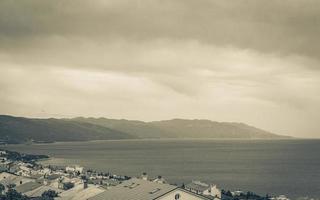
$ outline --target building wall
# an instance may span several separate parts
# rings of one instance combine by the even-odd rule
[[[179,189],[177,189],[157,199],[157,200],[203,200],[207,198],[200,197],[196,195],[191,194]],[[181,196],[177,199],[176,199],[176,195],[178,194]]]
[[[209,189],[204,191],[203,194],[204,195],[210,195],[214,197],[217,197],[221,199],[221,191],[215,186],[217,185],[213,185],[209,187],[211,188]]]

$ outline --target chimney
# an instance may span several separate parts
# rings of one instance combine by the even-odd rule
[[[148,180],[148,176],[146,172],[143,172],[142,176],[141,177],[142,180]]]
[[[88,184],[87,180],[83,180],[83,187],[84,189],[88,188]]]

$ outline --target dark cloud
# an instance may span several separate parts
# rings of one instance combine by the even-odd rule
[[[62,37],[85,37],[102,42],[117,37],[133,40],[150,40],[159,38],[180,39],[191,39],[216,45],[229,45],[241,48],[248,48],[266,52],[273,52],[287,54],[301,54],[319,58],[320,47],[318,36],[320,32],[320,2],[315,0],[301,1],[297,0],[293,1],[261,1],[243,0],[238,2],[205,0],[201,1],[190,0],[172,1],[142,1],[138,0],[124,1],[73,1],[69,0],[61,1],[50,1],[34,0],[24,1],[2,0],[0,4],[0,24],[1,44],[6,46],[23,48],[32,38],[47,37],[58,35]]]

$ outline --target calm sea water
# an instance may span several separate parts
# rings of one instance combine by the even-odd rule
[[[245,191],[250,190],[262,195],[267,194],[285,194],[292,198],[306,196],[320,198],[320,140],[255,140],[251,141],[237,140],[140,140],[127,141],[103,141],[63,143],[28,145],[9,145],[4,148],[28,153],[52,155],[52,160],[45,161],[46,164],[64,165],[71,164],[78,164],[101,171],[111,172],[115,174],[134,176],[139,176],[142,172],[146,172],[151,176],[161,175],[172,183],[188,182],[192,180],[199,180],[216,183],[221,188],[233,190],[241,189]]]

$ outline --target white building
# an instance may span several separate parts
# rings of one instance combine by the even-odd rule
[[[164,184],[166,183],[165,179],[161,176],[158,176],[156,179],[152,180],[154,182]]]
[[[185,185],[184,189],[194,193],[203,195],[208,196],[217,197],[215,198],[221,199],[221,193],[220,188],[219,190],[215,184],[209,184],[198,181],[192,181],[192,182],[186,185]]]
[[[67,166],[65,170],[68,172],[81,173],[83,172],[84,168],[80,166],[76,165],[77,166]]]
[[[19,166],[20,170],[17,172],[20,176],[24,176],[27,177],[31,175],[31,171],[33,171],[31,169],[23,165]]]
[[[236,191],[231,192],[233,196],[240,196],[242,194],[246,194],[244,192],[240,190],[236,190]]]
[[[284,195],[281,195],[276,197],[270,198],[273,200],[291,200],[289,198]]]
[[[37,172],[40,174],[45,175],[50,175],[52,171],[52,170],[46,167],[41,169]]]

